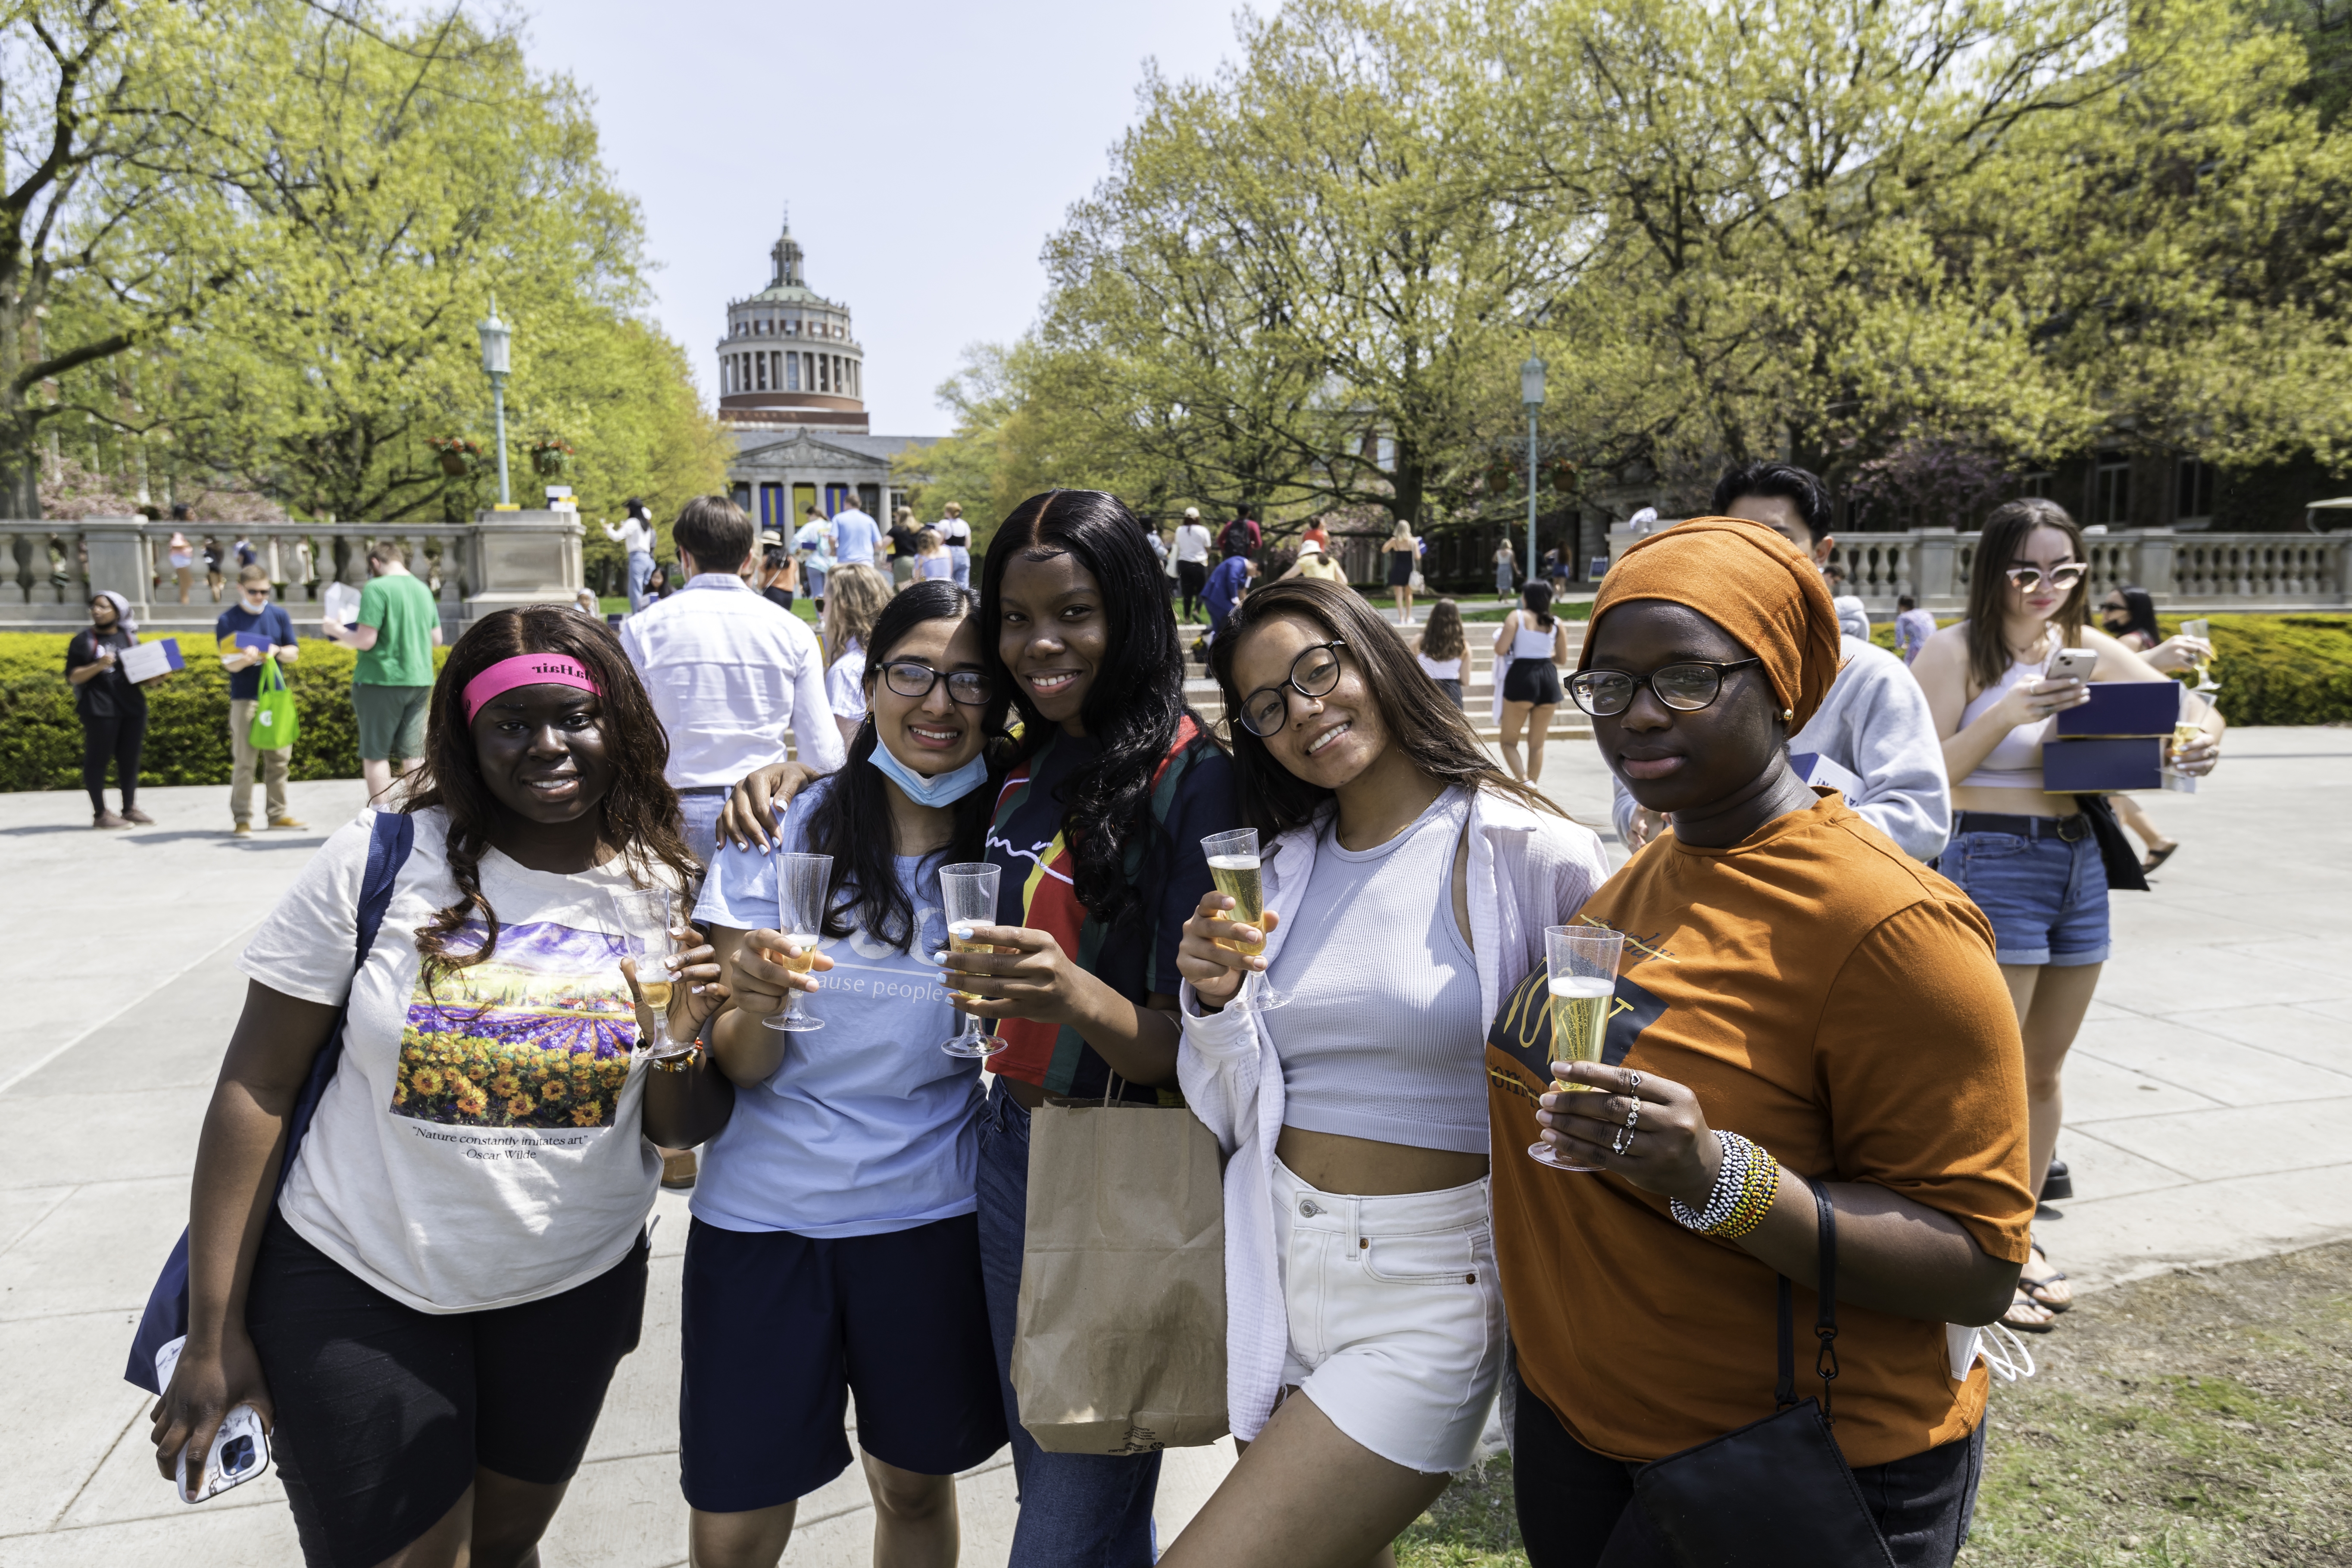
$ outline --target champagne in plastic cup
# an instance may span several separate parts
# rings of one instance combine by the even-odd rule
[[[1555,1062],[1596,1062],[1601,1059],[1623,941],[1622,933],[1594,925],[1564,925],[1546,928],[1549,1005],[1552,1026],[1551,1059]],[[1539,1140],[1527,1150],[1531,1158],[1562,1172],[1587,1173],[1600,1168],[1575,1163]],[[1592,1086],[1554,1079],[1549,1088],[1558,1092],[1592,1092]]]
[[[1256,830],[1244,828],[1206,837],[1202,841],[1215,890],[1234,899],[1235,909],[1217,913],[1217,919],[1261,927],[1264,914],[1261,858]],[[1245,1008],[1270,1009],[1286,1005],[1290,997],[1273,989],[1269,975],[1262,971],[1250,972],[1235,1002]],[[1254,944],[1236,940],[1221,941],[1219,944],[1247,956],[1258,956],[1265,951],[1263,936]]]
[[[779,897],[779,929],[792,946],[782,961],[787,968],[804,974],[811,969],[821,937],[831,879],[832,857],[803,853],[782,853],[772,858],[777,871]],[[764,1021],[768,1027],[793,1032],[810,1032],[824,1028],[824,1022],[805,1011],[805,993],[796,988],[791,991],[785,1011],[769,1016]]]
[[[941,900],[950,951],[965,952],[993,952],[994,945],[955,935],[956,927],[995,924],[1001,868],[986,861],[948,865],[940,869]],[[950,1056],[984,1058],[1005,1047],[1007,1042],[984,1026],[985,1020],[957,1007],[958,1033],[940,1047]],[[980,1000],[974,994],[950,989],[950,1001],[967,1003]]]

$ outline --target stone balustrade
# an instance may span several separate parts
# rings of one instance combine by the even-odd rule
[[[492,609],[530,603],[571,604],[583,583],[581,523],[568,511],[483,512],[474,523],[264,523],[215,526],[101,518],[30,522],[0,520],[0,629],[64,629],[85,623],[89,595],[109,589],[129,599],[142,626],[165,629],[210,626],[219,610],[207,584],[201,542],[209,534],[224,550],[222,604],[234,600],[238,566],[232,545],[241,536],[250,542],[297,623],[313,619],[330,584],[364,585],[369,548],[381,540],[402,543],[411,570],[435,591],[447,636]],[[168,549],[175,531],[189,540],[191,561],[185,603]]]
[[[2352,534],[2215,534],[2149,530],[2090,535],[2084,541],[2094,599],[2125,584],[2145,586],[2159,607],[2172,613],[2334,608],[2352,606]],[[1840,535],[1832,547],[1832,558],[1846,573],[1845,591],[1860,596],[1874,613],[1892,613],[1899,596],[1913,596],[1927,610],[1949,614],[1965,611],[1978,537],[1946,528]],[[1641,536],[1620,527],[1608,534],[1612,563]]]

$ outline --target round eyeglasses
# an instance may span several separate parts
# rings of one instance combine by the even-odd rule
[[[1626,711],[1638,690],[1645,685],[1664,707],[1679,712],[1699,711],[1710,706],[1719,696],[1725,672],[1760,664],[1760,658],[1754,658],[1730,662],[1683,662],[1659,668],[1644,679],[1614,670],[1584,670],[1572,675],[1565,684],[1578,707],[1592,717],[1612,717]]]
[[[1307,647],[1296,657],[1284,681],[1260,689],[1244,699],[1240,707],[1241,724],[1251,733],[1262,739],[1279,733],[1288,718],[1288,690],[1311,699],[1328,695],[1338,685],[1341,666],[1335,651],[1346,646],[1343,640],[1337,639]]]
[[[2046,569],[2032,565],[2012,566],[2004,570],[2009,581],[2021,591],[2029,594],[2037,591],[2045,578],[2054,589],[2070,590],[2086,575],[2087,566],[2077,563],[2068,563]]]
[[[890,661],[883,667],[884,679],[891,690],[902,697],[918,700],[927,696],[944,675],[950,700],[959,705],[979,707],[987,705],[993,697],[993,686],[989,675],[976,671],[941,672],[918,661]]]

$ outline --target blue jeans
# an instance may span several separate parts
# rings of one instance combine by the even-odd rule
[[[969,547],[961,545],[950,545],[949,550],[951,564],[951,579],[957,587],[970,589],[971,552]]]
[[[731,793],[726,790],[698,793],[681,793],[679,799],[682,833],[688,849],[706,868],[715,853],[717,822]]]
[[[977,1178],[980,1256],[989,1318],[1021,1504],[1008,1568],[1149,1568],[1158,1556],[1151,1515],[1161,1455],[1103,1456],[1044,1452],[1021,1425],[1010,1373],[1025,1236],[1031,1115],[999,1085],[992,1093],[980,1120]]]
[[[646,585],[654,568],[654,559],[648,552],[634,552],[627,556],[627,592],[632,614],[643,608],[648,601]]]
[[[2095,835],[2087,834],[2069,844],[2054,835],[2055,819],[2047,819],[2053,830],[2027,837],[2003,832],[1963,831],[1956,833],[1939,862],[1941,872],[1970,897],[1994,929],[1997,962],[2012,966],[2071,966],[2101,963],[2110,955],[2108,885]]]

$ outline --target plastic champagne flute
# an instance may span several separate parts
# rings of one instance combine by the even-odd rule
[[[1551,1034],[1550,1059],[1556,1064],[1601,1061],[1623,941],[1622,932],[1592,926],[1552,926],[1546,929]],[[1563,1172],[1590,1173],[1600,1168],[1573,1163],[1540,1139],[1527,1150],[1530,1158]],[[1594,1092],[1591,1086],[1555,1079],[1549,1089],[1563,1092]]]
[[[946,865],[940,871],[941,901],[951,951],[992,953],[994,946],[954,934],[959,926],[994,924],[1001,868],[986,861]],[[1008,1042],[983,1026],[984,1019],[957,1008],[958,1033],[940,1047],[954,1057],[984,1058],[1005,1047]],[[970,994],[950,990],[950,1001],[966,1002],[979,999]]]
[[[665,1062],[692,1052],[694,1038],[678,1040],[671,1034],[670,1011],[684,952],[677,929],[677,897],[670,888],[656,887],[619,890],[608,895],[617,910],[622,945],[636,969],[637,989],[658,1022],[659,1038],[646,1044],[653,1060]]]
[[[1218,915],[1220,919],[1260,927],[1264,913],[1260,851],[1256,829],[1244,828],[1205,837],[1202,841],[1216,891],[1234,899],[1235,910]],[[1290,997],[1273,989],[1267,972],[1250,971],[1236,1002],[1245,1009],[1271,1010],[1286,1005]],[[1252,957],[1264,953],[1264,934],[1255,945],[1234,941],[1219,944]]]
[[[832,856],[788,852],[773,856],[778,876],[779,927],[791,945],[783,963],[796,973],[807,973],[812,966],[821,940],[831,875]],[[824,1022],[805,1011],[805,992],[793,988],[784,1012],[770,1015],[764,1021],[768,1027],[793,1032],[810,1032],[824,1028]]]

